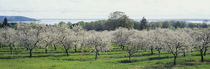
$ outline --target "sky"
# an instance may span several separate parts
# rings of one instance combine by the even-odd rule
[[[0,0],[0,16],[23,16],[35,18],[56,18],[83,19],[93,19],[108,18],[108,17],[111,12],[117,11],[121,11],[123,12],[131,18],[135,19],[139,19],[143,17],[154,19],[169,18],[210,18],[210,0]]]

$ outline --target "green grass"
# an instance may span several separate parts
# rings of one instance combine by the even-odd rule
[[[177,60],[177,65],[173,65],[173,57],[171,54],[167,54],[167,52],[162,52],[161,57],[161,59],[158,59],[158,56],[156,50],[154,55],[148,55],[150,54],[149,50],[146,52],[139,52],[135,54],[132,58],[132,62],[130,63],[127,62],[128,58],[128,54],[127,53],[122,51],[118,48],[114,48],[111,52],[106,52],[100,53],[99,58],[98,60],[94,61],[95,54],[86,52],[82,53],[73,53],[73,49],[72,51],[71,49],[70,56],[65,56],[64,50],[62,47],[58,47],[57,51],[54,51],[53,48],[50,48],[48,53],[46,54],[44,53],[44,49],[37,49],[33,50],[33,57],[31,58],[27,57],[29,56],[29,51],[21,49],[16,49],[13,54],[9,54],[9,48],[5,47],[4,48],[0,48],[0,69],[206,69],[210,68],[210,54],[204,57],[205,61],[206,62],[201,63],[200,60],[200,56],[198,56],[199,52],[193,52],[193,56],[189,59],[189,57],[188,56],[184,57],[180,54]],[[191,61],[188,60],[192,59],[191,60]]]

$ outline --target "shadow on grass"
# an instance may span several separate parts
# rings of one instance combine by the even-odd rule
[[[96,61],[93,59],[73,59],[69,58],[71,59],[58,59],[58,60],[71,61]]]
[[[165,63],[166,64],[162,63],[164,65],[153,65],[144,67],[144,69],[173,69],[173,67],[179,67],[190,66],[194,66],[199,65],[206,64],[210,63],[210,60],[205,60],[205,62],[203,62],[192,60],[185,60],[185,61],[177,63],[177,65],[174,65],[173,62]]]
[[[173,58],[172,56],[170,57],[171,56],[166,56],[164,57],[159,57],[161,58],[157,57],[154,57],[146,59],[136,60],[128,61],[130,60],[122,60],[118,62],[122,63],[128,63],[141,62],[145,61],[158,60],[164,59]]]
[[[11,52],[9,51],[1,50],[3,51],[0,51],[1,52]]]
[[[134,55],[131,57],[136,57],[149,56],[153,56],[149,53],[147,54],[142,54]],[[126,58],[130,56],[127,55],[123,55],[125,56],[115,56],[111,57],[113,56],[110,57],[106,57],[109,58]],[[152,59],[152,58],[151,57],[151,59]],[[153,57],[153,59],[154,59],[154,58]],[[127,59],[127,61],[128,61],[128,60]]]
[[[144,67],[144,69],[171,69],[177,65],[172,64],[174,63],[172,62],[168,62],[170,63],[167,63],[163,65],[154,65],[156,66],[153,65]]]
[[[145,59],[137,60],[132,60],[131,62],[128,60],[123,60],[119,62],[122,63],[127,63],[140,62],[144,61],[157,60],[164,59],[173,58],[173,56],[167,56],[163,57],[158,58],[160,57],[154,57]],[[152,55],[148,53],[148,54],[135,55],[132,57],[137,57],[146,56],[150,56]],[[200,56],[200,54],[194,54],[191,56]],[[204,62],[210,62],[210,60],[208,61],[209,60],[204,60]],[[185,57],[183,56],[178,56],[181,57]],[[123,58],[121,57],[116,57],[119,58]],[[127,57],[129,56],[125,56],[123,57]],[[168,53],[163,53],[166,54]]]
[[[30,57],[28,56],[6,56],[0,57],[0,59],[13,59],[26,58],[35,58],[48,57],[62,57],[67,55],[37,55],[35,56]]]

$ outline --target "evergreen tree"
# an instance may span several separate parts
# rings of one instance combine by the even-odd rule
[[[8,25],[8,21],[6,17],[5,16],[3,23],[3,27],[9,26]]]
[[[163,22],[162,27],[163,28],[170,28],[170,24],[167,20],[166,22]]]
[[[148,29],[148,24],[146,23],[148,23],[146,19],[146,18],[143,17],[141,21],[139,22],[141,23],[140,26],[140,30],[147,29]]]
[[[72,25],[74,25],[70,22],[67,23],[68,28],[72,29]]]
[[[202,23],[202,28],[208,28],[208,27],[207,23]]]

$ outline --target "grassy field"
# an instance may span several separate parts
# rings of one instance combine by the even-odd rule
[[[32,58],[28,57],[29,55],[29,51],[21,49],[16,49],[13,54],[9,54],[9,48],[3,47],[5,48],[0,48],[0,69],[209,69],[210,67],[210,54],[204,57],[205,61],[206,62],[201,63],[200,60],[199,52],[193,52],[193,54],[191,58],[187,56],[185,57],[180,54],[178,57],[177,61],[177,65],[173,65],[173,56],[170,54],[165,53],[167,52],[162,52],[161,57],[161,59],[158,59],[158,55],[156,51],[154,55],[150,55],[150,52],[140,52],[135,54],[132,58],[132,62],[130,63],[126,62],[128,61],[128,57],[127,53],[122,51],[118,48],[114,48],[111,52],[107,52],[101,53],[100,52],[99,59],[95,61],[94,59],[95,55],[94,53],[75,53],[71,52],[69,57],[68,55],[68,58],[65,53],[63,48],[58,48],[57,51],[54,51],[53,48],[50,48],[48,54],[44,53],[44,49],[37,49],[33,50],[33,56]]]

